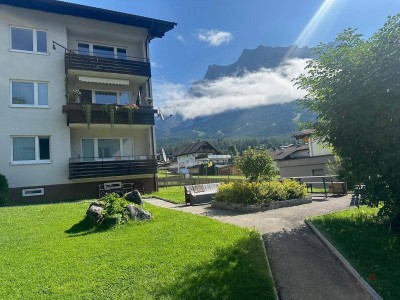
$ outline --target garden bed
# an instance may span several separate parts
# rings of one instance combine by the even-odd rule
[[[225,209],[235,211],[247,213],[259,212],[287,207],[296,206],[311,203],[313,199],[309,198],[300,198],[298,199],[293,199],[268,203],[258,204],[251,204],[233,203],[216,201],[212,201],[211,206],[213,208]]]

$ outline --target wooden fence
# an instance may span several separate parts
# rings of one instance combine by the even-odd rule
[[[194,177],[186,178],[183,176],[167,176],[169,177],[164,177],[158,178],[158,187],[161,188],[172,186],[178,186],[191,185],[204,184],[222,182],[226,182],[243,181],[243,179],[232,178],[226,177],[217,178],[213,177],[212,178],[198,177]]]

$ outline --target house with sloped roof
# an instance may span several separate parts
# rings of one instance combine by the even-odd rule
[[[198,142],[186,144],[173,153],[173,155],[177,160],[178,169],[178,173],[189,173],[189,168],[199,165],[207,163],[216,164],[227,164],[231,157],[230,155],[223,155],[207,141],[196,141]]]
[[[322,144],[319,138],[314,135],[314,130],[304,130],[294,135],[298,142],[298,144],[281,147],[277,150],[271,153],[271,155],[276,162],[279,169],[280,174],[282,178],[287,177],[318,176],[329,175],[330,173],[328,166],[330,162],[334,162],[334,157],[331,149]]]

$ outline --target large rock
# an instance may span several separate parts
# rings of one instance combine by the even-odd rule
[[[133,190],[133,191],[128,193],[124,196],[127,201],[132,202],[138,205],[143,205],[143,203],[141,195],[139,191],[137,190]]]
[[[101,223],[101,222],[103,219],[103,213],[102,213],[104,209],[102,205],[100,203],[96,202],[92,202],[86,212],[86,216],[92,223],[97,224]]]
[[[141,208],[139,208],[133,205],[128,205],[126,208],[127,213],[130,218],[136,220],[142,220],[151,219],[152,217],[151,213]]]

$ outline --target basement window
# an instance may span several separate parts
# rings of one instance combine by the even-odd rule
[[[36,188],[34,189],[26,189],[22,190],[22,196],[24,197],[35,196],[39,196],[44,195],[44,188]]]

